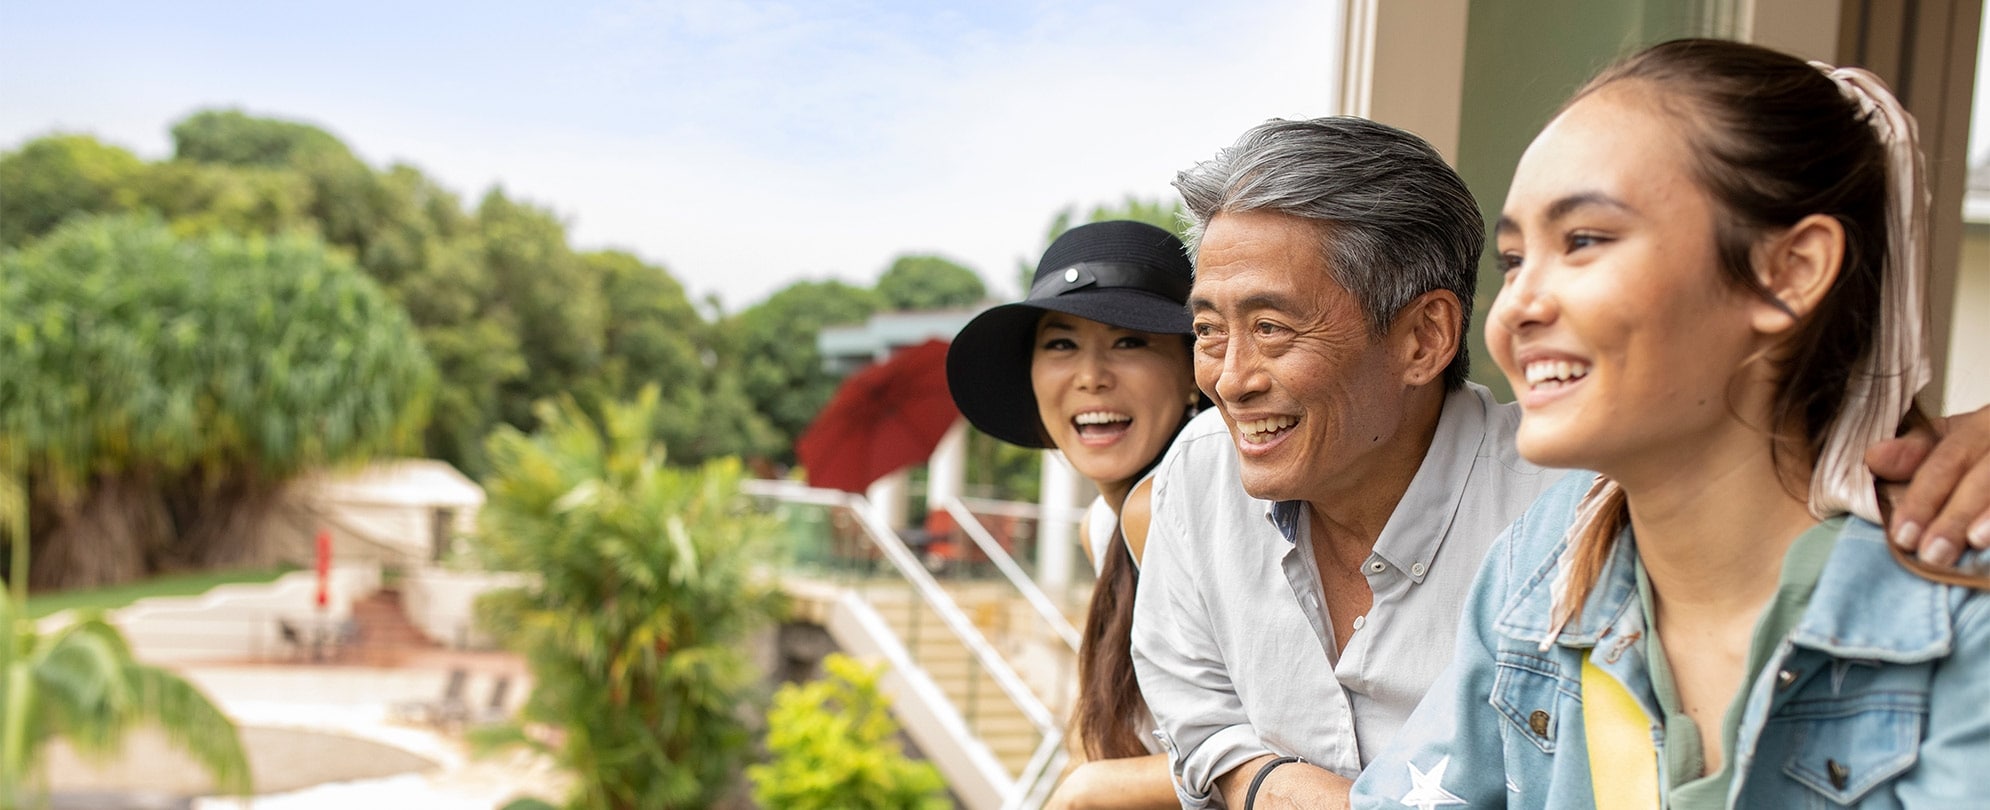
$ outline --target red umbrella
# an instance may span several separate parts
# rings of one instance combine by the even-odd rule
[[[862,369],[847,378],[795,445],[798,458],[807,469],[809,485],[859,493],[879,478],[928,458],[959,415],[947,387],[945,364],[948,342],[936,339],[898,351],[886,361]]]

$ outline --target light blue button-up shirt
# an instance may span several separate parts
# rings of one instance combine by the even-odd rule
[[[1220,415],[1206,412],[1185,429],[1155,472],[1152,517],[1136,602],[1132,649],[1142,691],[1155,718],[1185,807],[1222,806],[1214,780],[1249,760],[1265,753],[1296,755],[1350,778],[1390,740],[1449,659],[1459,609],[1487,547],[1561,472],[1543,470],[1521,459],[1512,444],[1518,409],[1497,403],[1485,388],[1473,385],[1447,395],[1433,441],[1414,478],[1362,567],[1374,600],[1339,656],[1314,560],[1305,503],[1255,500],[1242,490],[1237,452]]]
[[[1990,593],[1938,584],[1907,571],[1890,557],[1881,528],[1854,518],[1840,532],[1804,614],[1747,687],[1727,805],[1736,808],[1857,807],[1990,808]],[[1592,476],[1572,475],[1525,514],[1490,552],[1463,616],[1454,661],[1394,743],[1355,783],[1355,808],[1448,807],[1562,808],[1590,806],[1593,796],[1579,682],[1584,653],[1626,688],[1651,719],[1660,716],[1640,640],[1647,621],[1637,596],[1631,534],[1623,534],[1579,617],[1550,637],[1553,584],[1565,532]],[[1980,564],[1987,554],[1976,551],[1963,564]]]

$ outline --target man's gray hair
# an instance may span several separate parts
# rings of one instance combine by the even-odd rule
[[[1443,376],[1447,390],[1461,387],[1470,372],[1466,341],[1477,278],[1477,264],[1484,241],[1484,221],[1466,185],[1430,145],[1413,134],[1365,119],[1341,116],[1301,121],[1272,120],[1248,130],[1233,146],[1177,175],[1174,184],[1184,199],[1192,220],[1186,243],[1194,256],[1210,220],[1217,214],[1266,210],[1317,222],[1323,255],[1334,281],[1355,296],[1374,335],[1384,335],[1397,313],[1419,296],[1436,289],[1450,290],[1458,297],[1462,314],[1459,347]]]

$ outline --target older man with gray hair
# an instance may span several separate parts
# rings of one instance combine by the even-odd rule
[[[1428,144],[1403,131],[1355,117],[1267,122],[1175,180],[1192,214],[1197,271],[1190,299],[1197,385],[1219,406],[1187,427],[1156,472],[1152,520],[1132,633],[1136,667],[1186,807],[1241,806],[1255,780],[1258,809],[1344,800],[1346,782],[1392,737],[1449,657],[1461,601],[1492,538],[1560,475],[1527,464],[1512,447],[1517,413],[1467,378],[1467,327],[1485,228],[1466,185]]]

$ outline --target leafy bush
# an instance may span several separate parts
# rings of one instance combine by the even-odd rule
[[[487,627],[529,658],[536,683],[521,720],[557,729],[547,750],[577,777],[570,806],[593,808],[681,808],[709,806],[727,791],[748,754],[751,738],[745,722],[757,677],[741,649],[745,636],[778,608],[774,591],[750,572],[774,530],[768,519],[748,511],[738,489],[743,473],[737,460],[723,459],[692,469],[665,466],[661,448],[648,440],[659,393],[651,385],[632,404],[609,403],[600,427],[570,400],[540,407],[541,429],[532,435],[502,427],[487,445],[493,465],[480,531],[493,568],[535,573],[535,585],[488,595],[480,604]]]
[[[944,780],[930,763],[909,760],[897,744],[898,727],[888,713],[888,700],[878,691],[878,671],[841,654],[833,654],[823,661],[828,677],[811,683],[786,685],[776,694],[770,715],[768,745],[773,761],[746,769],[757,802],[763,807],[793,810],[843,810],[851,807],[875,810],[919,810],[951,807]]]

